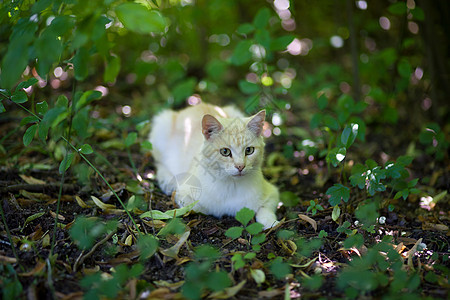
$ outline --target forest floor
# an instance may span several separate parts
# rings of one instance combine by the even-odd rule
[[[350,200],[343,208],[339,220],[333,221],[331,216],[333,208],[329,206],[326,191],[333,183],[333,176],[329,175],[324,160],[310,160],[303,156],[288,160],[277,154],[281,147],[274,146],[285,142],[273,137],[267,154],[275,163],[264,171],[282,191],[292,191],[300,200],[289,207],[282,205],[277,212],[278,219],[283,221],[275,228],[265,231],[266,238],[259,249],[253,250],[248,235],[234,240],[224,235],[228,229],[241,224],[233,217],[217,218],[191,212],[182,217],[182,234],[159,235],[159,248],[148,260],[141,260],[135,240],[137,234],[130,219],[122,210],[121,204],[113,197],[99,176],[93,173],[88,184],[80,184],[70,169],[65,177],[56,233],[53,234],[61,176],[55,163],[36,148],[24,151],[20,135],[9,137],[8,149],[24,152],[15,161],[0,167],[0,191],[3,210],[18,259],[14,255],[3,220],[0,224],[0,282],[5,287],[16,279],[22,286],[22,298],[35,299],[76,299],[87,295],[89,290],[108,289],[95,282],[83,280],[94,274],[101,274],[101,280],[115,278],[119,265],[140,265],[144,268],[130,280],[115,281],[116,298],[172,299],[182,298],[182,286],[186,279],[186,267],[193,262],[202,263],[195,250],[199,246],[209,244],[220,251],[220,255],[205,272],[226,271],[232,286],[220,292],[212,292],[213,287],[197,285],[202,297],[248,299],[342,298],[347,294],[336,285],[337,274],[353,260],[365,255],[368,248],[377,243],[387,234],[393,237],[391,243],[404,259],[404,265],[418,272],[420,279],[419,296],[444,299],[448,297],[449,203],[444,201],[436,203],[434,207],[425,207],[420,195],[412,195],[406,200],[390,200],[397,208],[390,212],[387,207],[380,209],[380,215],[385,217],[385,222],[376,224],[374,232],[369,233],[356,226],[353,211],[357,202],[362,201],[363,193],[352,192]],[[101,154],[111,163],[99,169],[125,204],[138,189],[144,204],[131,212],[142,232],[154,234],[169,224],[169,220],[153,220],[138,216],[147,209],[166,211],[176,208],[171,198],[160,191],[154,178],[137,180],[129,164],[127,152],[103,150]],[[76,216],[99,217],[98,221],[118,220],[117,230],[98,237],[90,249],[82,250],[71,240],[70,231]],[[448,166],[435,175],[427,161],[418,159],[410,169],[412,175],[433,177],[434,182],[420,190],[435,191],[448,188]],[[364,235],[364,244],[359,248],[345,249],[342,244],[348,235],[336,230],[345,221],[349,221],[352,229]],[[131,152],[140,174],[151,174],[154,169],[151,156]],[[308,254],[307,244],[301,249],[301,242],[290,237],[291,232],[306,241],[316,238],[322,230],[326,233],[317,249],[312,246]],[[236,269],[233,265],[237,252],[244,256],[251,252],[257,254],[246,260],[243,267]],[[382,298],[388,289],[381,287],[359,296],[365,298]],[[314,215],[306,210],[312,200],[316,200],[325,208]],[[304,283],[303,279],[314,277],[314,273],[322,276],[317,285]],[[442,268],[432,268],[436,259],[430,257],[437,252]],[[110,206],[104,210],[90,196],[96,197]],[[426,251],[409,251],[421,243],[426,244]],[[1,132],[6,132],[12,124],[2,124]],[[48,258],[53,241],[55,257]],[[99,295],[108,295],[106,290],[96,291]],[[393,197],[386,192],[384,198]]]

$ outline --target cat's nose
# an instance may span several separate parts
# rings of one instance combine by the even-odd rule
[[[245,165],[235,165],[236,169],[238,169],[239,172],[243,172],[242,171],[245,167]]]

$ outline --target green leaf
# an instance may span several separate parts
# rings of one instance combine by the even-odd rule
[[[326,114],[323,117],[323,119],[324,125],[328,127],[332,130],[338,130],[339,128],[339,122],[333,116]]]
[[[38,122],[40,120],[37,117],[33,116],[28,116],[24,118],[23,118],[20,123],[20,126],[26,125],[26,124]]]
[[[180,103],[193,94],[197,81],[195,78],[189,78],[179,83],[172,89],[172,93],[174,98],[175,103]]]
[[[157,251],[159,244],[158,240],[153,236],[151,235],[140,235],[137,241],[137,246],[140,252],[140,259],[143,260],[150,258]]]
[[[146,140],[144,141],[140,144],[140,145],[142,149],[144,149],[148,151],[152,150],[152,145],[150,141]]]
[[[243,231],[243,228],[241,227],[230,227],[225,233],[226,236],[231,238],[234,239],[235,239],[241,236]]]
[[[33,77],[31,78],[30,78],[26,81],[24,81],[18,84],[15,90],[16,92],[20,90],[25,89],[37,83],[38,81],[39,80]]]
[[[257,13],[253,21],[254,26],[259,29],[263,29],[267,26],[271,15],[270,10],[266,7],[262,7]]]
[[[323,115],[321,113],[317,113],[313,115],[311,121],[310,120],[310,125],[311,129],[315,129],[318,128],[323,119]]]
[[[100,99],[102,97],[102,93],[99,91],[91,90],[83,93],[80,98],[76,102],[75,109],[78,110],[92,102],[92,101]]]
[[[290,274],[292,270],[291,269],[290,265],[284,262],[283,261],[281,257],[277,257],[272,263],[270,266],[270,269],[273,275],[278,279],[283,279],[286,275]]]
[[[91,118],[89,116],[90,110],[88,107],[84,107],[77,112],[73,118],[72,124],[73,128],[78,135],[81,139],[85,139],[90,136],[91,132],[90,134],[89,127],[91,122]]]
[[[104,74],[104,81],[108,83],[112,83],[115,81],[118,74],[120,70],[121,62],[120,57],[113,55],[111,55],[106,64],[106,66]]]
[[[335,221],[339,218],[341,211],[339,206],[337,205],[335,206],[334,207],[332,213],[332,220]]]
[[[252,57],[252,55],[249,49],[252,44],[252,41],[248,40],[241,40],[236,46],[230,59],[231,64],[238,66],[242,65],[250,61]]]
[[[79,150],[81,153],[87,155],[93,153],[93,151],[92,147],[88,144],[84,144],[84,146],[83,144]]]
[[[24,103],[28,101],[28,98],[26,92],[22,90],[20,90],[16,92],[11,96],[11,100],[16,103],[21,104],[19,103]]]
[[[62,161],[61,162],[59,168],[59,173],[62,174],[66,171],[67,171],[70,166],[72,163],[74,155],[75,154],[71,152],[67,154],[66,155]]]
[[[136,142],[137,136],[137,132],[132,132],[128,134],[125,140],[125,146],[128,148]]]
[[[419,21],[423,21],[425,20],[425,16],[424,12],[420,7],[416,5],[416,7],[412,10],[410,11],[415,19]]]
[[[255,29],[254,25],[253,25],[249,23],[245,23],[245,24],[240,25],[238,29],[237,28],[237,32],[241,34],[246,35],[253,32]]]
[[[45,214],[46,213],[45,211],[43,212],[36,213],[28,217],[27,218],[22,228],[22,230],[24,229],[27,224],[38,218],[39,218]]]
[[[14,25],[12,34],[10,37],[9,43],[7,43],[7,50],[3,57],[1,68],[2,72],[0,74],[0,86],[3,88],[11,89],[20,77],[28,64],[30,49],[30,45],[35,38],[35,33],[38,28],[38,23],[24,17],[18,20],[17,24]]]
[[[406,2],[400,1],[395,3],[394,3],[389,6],[388,9],[389,12],[395,15],[401,15],[406,14],[407,10]]]
[[[246,207],[243,208],[237,212],[235,217],[243,226],[247,226],[247,225],[251,219],[253,219],[255,212],[252,210]]]
[[[228,287],[232,284],[231,280],[228,276],[228,273],[224,271],[220,271],[218,272],[214,272],[210,273],[207,277],[206,284],[212,291],[219,291],[223,290]]]
[[[0,100],[0,113],[2,113],[6,111],[6,110],[2,102]]]
[[[263,225],[260,223],[256,222],[249,225],[245,228],[247,232],[251,234],[251,235],[255,235],[262,232],[263,228]]]
[[[88,50],[84,47],[80,47],[82,48],[79,48],[75,55],[73,59],[73,63],[75,74],[75,79],[81,81],[85,79],[88,75],[89,65],[89,54]]]
[[[146,7],[138,3],[129,2],[118,5],[115,10],[117,16],[124,26],[126,28],[134,32],[143,34],[156,33],[163,33],[167,27],[167,23],[166,19],[162,16],[160,12],[155,10],[150,10]]]
[[[325,94],[322,94],[317,100],[317,104],[320,110],[322,110],[326,108],[328,104],[328,99]]]
[[[346,203],[349,199],[350,195],[350,190],[348,187],[344,186],[341,184],[334,184],[333,186],[329,188],[326,192],[326,194],[330,196],[329,201],[330,205],[335,206],[341,203],[341,199],[342,200]]]
[[[412,72],[412,68],[410,63],[405,59],[401,59],[397,67],[398,72],[401,76],[405,78],[409,78],[411,76]]]
[[[252,237],[251,244],[254,245],[258,245],[262,243],[266,240],[266,235],[264,233],[260,233]],[[258,223],[253,223],[256,224],[260,224]]]
[[[43,102],[38,102],[36,105],[36,110],[38,114],[43,115],[48,111],[48,105],[46,101],[41,101]]]
[[[270,50],[275,51],[281,51],[286,50],[287,46],[293,41],[295,37],[291,35],[287,35],[287,36],[278,37],[270,42]]]
[[[345,159],[346,155],[346,149],[345,147],[339,148],[335,147],[329,151],[326,157],[326,161],[333,164],[334,167],[336,167]]]
[[[260,90],[260,88],[257,84],[250,82],[246,80],[240,80],[238,83],[238,84],[240,91],[244,93],[249,95],[258,93]]]
[[[359,125],[357,124],[350,124],[345,127],[341,135],[341,141],[344,146],[348,149],[354,142],[357,136],[358,132]]]
[[[23,142],[25,146],[28,146],[32,141],[37,130],[38,124],[34,124],[29,127],[24,134],[23,138]]]
[[[63,45],[61,39],[52,31],[50,27],[45,28],[41,34],[34,43],[34,47],[36,52],[37,60],[37,64],[36,69],[38,73],[42,78],[46,78],[48,73],[50,69],[53,64],[59,62],[63,49]]]

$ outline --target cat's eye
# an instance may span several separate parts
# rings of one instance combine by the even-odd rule
[[[245,155],[250,155],[254,153],[255,148],[253,147],[247,147],[245,150]]]
[[[231,156],[231,150],[228,148],[221,148],[220,150],[220,154],[226,157]]]

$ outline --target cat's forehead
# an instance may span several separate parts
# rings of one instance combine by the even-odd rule
[[[253,145],[257,146],[263,143],[261,136],[257,137],[253,132],[251,132],[247,126],[249,118],[239,118],[235,119],[229,118],[224,119],[219,119],[219,120],[223,127],[223,129],[218,135],[214,142],[216,145],[223,146],[242,147],[246,147],[249,145]]]

